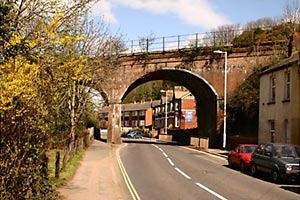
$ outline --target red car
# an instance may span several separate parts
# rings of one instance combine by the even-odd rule
[[[236,150],[231,150],[228,156],[228,163],[229,167],[239,167],[242,172],[243,172],[250,169],[250,164],[252,152],[256,149],[257,145],[255,144],[240,144],[234,149]]]

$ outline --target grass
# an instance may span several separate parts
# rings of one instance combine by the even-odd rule
[[[65,170],[62,170],[61,169],[59,178],[55,178],[55,160],[56,152],[59,151],[60,153],[60,170],[62,167],[62,163],[64,150],[58,149],[60,150],[55,149],[48,151],[48,159],[49,157],[48,165],[48,169],[49,179],[54,189],[62,185],[71,179],[75,173],[83,157],[83,154],[84,150],[79,150],[74,156],[72,160],[68,162],[66,167]]]

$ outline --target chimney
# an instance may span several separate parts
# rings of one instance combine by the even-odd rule
[[[288,57],[292,56],[295,53],[299,53],[300,51],[300,46],[299,33],[297,32],[293,32],[291,36],[290,37],[289,43],[288,46]]]

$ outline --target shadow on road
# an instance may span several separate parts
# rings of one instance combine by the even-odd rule
[[[298,185],[299,186],[291,185],[293,186],[286,185],[279,187],[285,190],[289,190],[288,191],[296,193],[296,194],[300,194],[300,186]]]
[[[277,184],[281,186],[280,187],[280,188],[288,191],[293,192],[297,194],[300,194],[300,182],[294,181],[284,181],[284,182]],[[261,173],[256,176],[255,177],[251,175],[250,171],[245,171],[247,172],[240,172],[243,174],[247,176],[248,176],[265,181],[271,183],[275,184],[277,183],[273,183],[270,177],[270,176]],[[233,167],[229,167],[229,165],[224,165],[222,166],[232,170],[239,171],[240,171],[239,168]],[[284,184],[285,185],[280,185],[282,184]]]

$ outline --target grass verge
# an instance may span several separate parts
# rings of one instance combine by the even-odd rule
[[[79,150],[74,156],[72,160],[68,162],[66,167],[65,170],[62,170],[61,169],[59,178],[55,178],[55,160],[56,152],[59,151],[60,153],[60,168],[62,167],[62,163],[64,150],[58,150],[54,149],[49,151],[48,154],[49,161],[48,162],[48,170],[49,178],[50,182],[55,190],[60,186],[62,185],[71,179],[75,173],[83,157],[84,150]]]

